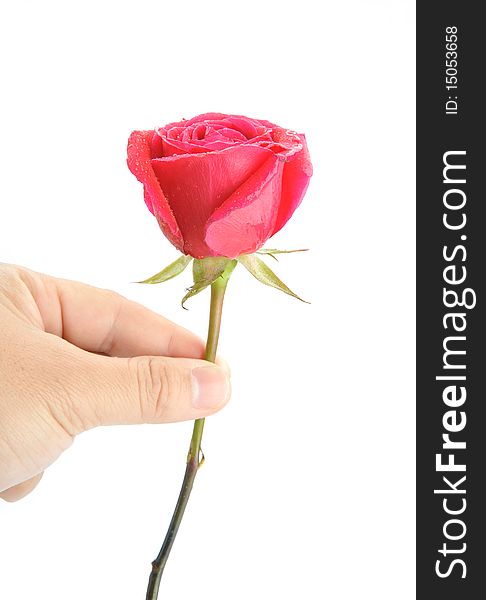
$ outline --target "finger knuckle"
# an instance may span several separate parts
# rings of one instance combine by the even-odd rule
[[[163,362],[154,358],[148,357],[144,358],[138,360],[136,366],[140,408],[142,419],[147,422],[158,422],[163,421],[168,412],[170,406],[176,396],[180,393],[181,383],[176,371]]]
[[[1,264],[0,273],[0,290],[4,301],[8,301],[10,305],[17,306],[21,300],[25,300],[26,295],[26,290],[28,290],[27,281],[29,284],[32,277],[32,273],[26,269],[12,265]]]

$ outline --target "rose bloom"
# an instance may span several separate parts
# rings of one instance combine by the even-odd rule
[[[312,174],[312,168],[304,134],[296,133],[268,122],[242,116],[209,113],[149,131],[136,131],[131,134],[128,144],[128,167],[144,186],[144,198],[149,209],[156,218],[163,233],[181,251],[196,258],[211,256],[224,256],[230,258],[256,251],[287,222],[301,202]]]

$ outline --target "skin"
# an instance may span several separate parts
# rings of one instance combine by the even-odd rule
[[[33,272],[25,268],[0,264],[0,497],[8,501],[18,500],[33,490],[40,480],[45,469],[71,445],[76,435],[101,425],[174,422],[208,416],[225,406],[230,394],[229,371],[224,364],[214,365],[201,359],[204,354],[204,342],[195,335],[147,309],[113,292]]]

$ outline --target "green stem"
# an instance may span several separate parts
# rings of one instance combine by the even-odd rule
[[[198,468],[202,464],[201,455],[201,442],[205,419],[201,418],[195,421],[187,459],[186,468],[183,482],[172,518],[162,546],[157,557],[152,563],[152,569],[149,579],[146,600],[157,600],[161,578],[176,536],[189,499]],[[228,273],[226,272],[211,285],[211,299],[208,332],[205,354],[205,359],[211,362],[215,361],[220,330],[223,302],[226,288],[232,268]]]

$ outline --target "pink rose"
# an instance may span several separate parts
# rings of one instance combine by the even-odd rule
[[[164,234],[182,252],[197,258],[220,256],[231,258],[256,251],[287,222],[302,200],[312,174],[312,167],[304,135],[282,128],[267,121],[241,116],[209,113],[150,131],[136,131],[131,134],[128,144],[128,165],[131,171],[144,186],[145,203],[155,216]]]

